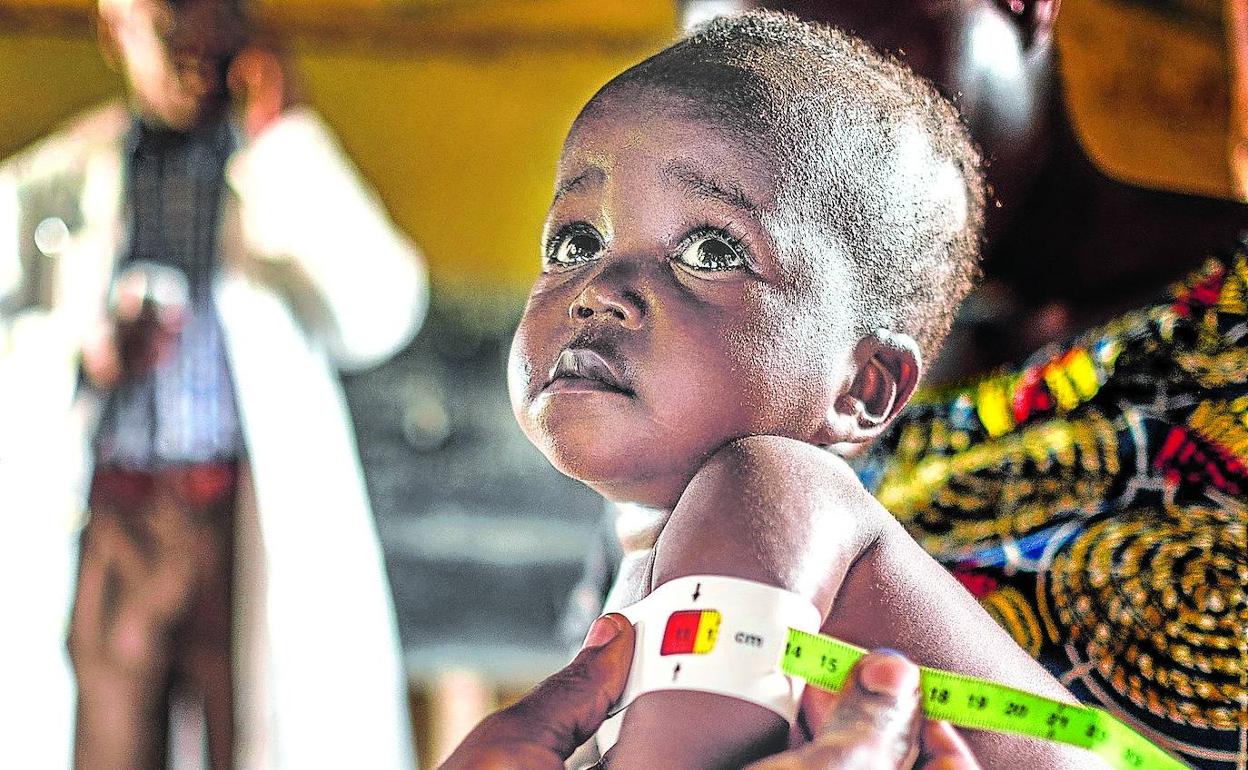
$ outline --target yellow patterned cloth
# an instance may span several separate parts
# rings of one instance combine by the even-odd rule
[[[1176,286],[1167,302],[1128,314],[1069,343],[1043,351],[1022,368],[949,390],[921,395],[859,469],[864,481],[929,552],[949,567],[1018,641],[1085,701],[1106,707],[1198,767],[1243,770],[1248,766],[1248,271],[1248,247],[1241,245]]]

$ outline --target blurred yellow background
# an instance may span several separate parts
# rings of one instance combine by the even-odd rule
[[[676,32],[676,11],[671,0],[453,0],[409,0],[403,3],[362,0],[263,0],[255,4],[260,22],[279,31],[288,43],[310,102],[331,124],[366,177],[377,187],[395,219],[424,249],[438,290],[454,295],[484,289],[507,302],[526,292],[538,265],[538,229],[551,193],[554,166],[562,138],[580,106],[609,77],[670,41]],[[6,157],[85,108],[121,94],[121,83],[96,51],[89,0],[0,0],[0,157]]]
[[[396,220],[425,249],[437,288],[445,297],[472,293],[476,311],[491,315],[483,288],[507,309],[525,292],[537,266],[537,236],[561,139],[579,107],[607,78],[667,43],[677,32],[676,2],[657,0],[254,0],[257,19],[286,39],[312,104],[326,117],[368,179],[376,185]],[[1070,0],[1064,4],[1056,36],[1066,69],[1065,93],[1084,147],[1105,173],[1135,184],[1235,199],[1248,195],[1241,131],[1233,109],[1237,68],[1228,44],[1234,9],[1244,0],[1176,0],[1169,12],[1113,0]],[[0,157],[5,157],[90,105],[120,94],[120,83],[95,49],[90,0],[0,0]]]

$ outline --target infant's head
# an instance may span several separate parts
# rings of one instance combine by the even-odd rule
[[[823,446],[866,442],[877,436],[910,397],[925,360],[933,357],[976,271],[984,199],[978,155],[951,105],[911,72],[844,34],[772,13],[719,19],[610,81],[585,106],[565,141],[543,237],[543,265],[515,337],[510,370],[511,401],[523,430],[556,467],[616,499],[670,507],[708,456],[734,438],[756,434],[779,435]]]

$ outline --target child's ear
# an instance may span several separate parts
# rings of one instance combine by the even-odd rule
[[[868,443],[880,435],[908,402],[921,378],[922,360],[918,345],[909,335],[885,330],[879,330],[859,340],[854,351],[855,370],[847,388],[835,398],[826,426],[827,434],[819,444]]]

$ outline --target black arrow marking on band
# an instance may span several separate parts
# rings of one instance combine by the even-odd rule
[[[681,664],[677,663],[675,667],[673,672],[672,681],[676,681],[677,677],[681,670]]]
[[[696,584],[695,590],[692,596],[692,600],[696,602],[700,596],[700,582]]]

